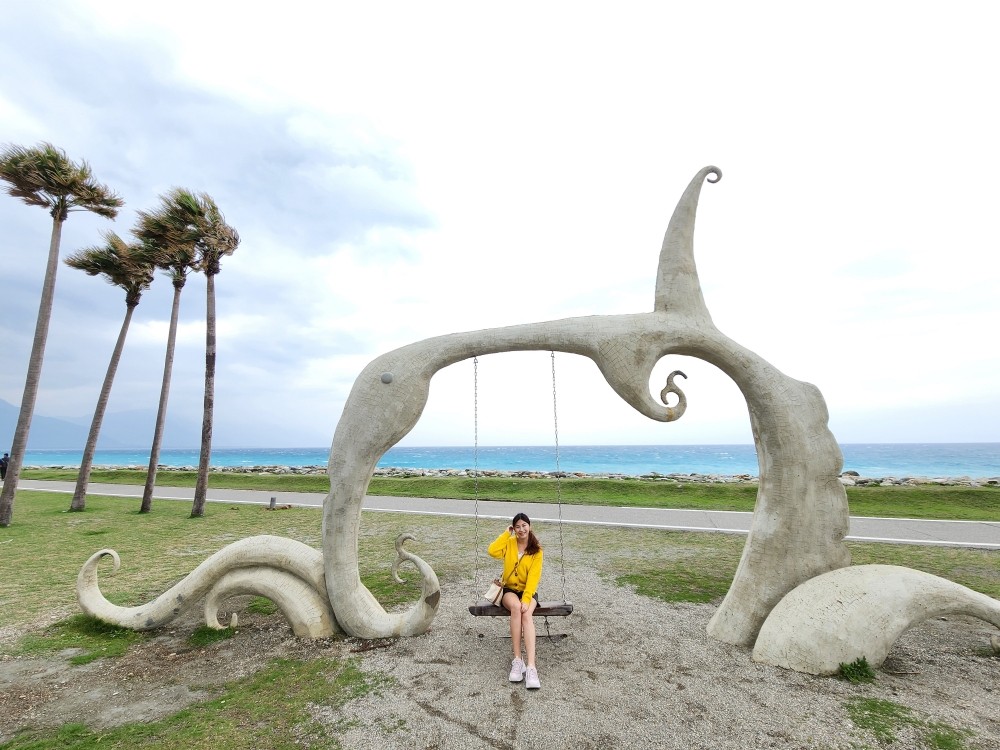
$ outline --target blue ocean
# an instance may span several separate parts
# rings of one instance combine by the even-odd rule
[[[470,469],[477,465],[484,470],[529,471],[549,472],[557,470],[590,474],[618,474],[630,476],[648,474],[682,474],[759,475],[754,445],[713,445],[617,446],[560,446],[557,460],[555,446],[478,447],[478,452],[472,447],[393,447],[380,462],[378,466],[419,469]],[[845,471],[854,471],[864,477],[962,477],[977,478],[1000,477],[1000,443],[904,443],[900,444],[842,444]],[[278,448],[274,449],[215,449],[212,454],[212,466],[326,466],[329,448]],[[23,466],[80,466],[81,450],[38,450],[26,452]],[[148,466],[149,451],[99,450],[94,459],[94,466]],[[160,465],[175,467],[196,467],[199,460],[199,449],[162,450]]]

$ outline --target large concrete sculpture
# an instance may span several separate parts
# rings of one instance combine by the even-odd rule
[[[671,377],[657,401],[650,393],[649,382],[654,365],[667,354],[694,356],[711,363],[731,377],[746,398],[759,462],[759,488],[751,529],[733,583],[707,628],[712,638],[752,647],[767,616],[785,595],[804,582],[850,564],[843,540],[848,528],[847,497],[839,478],[843,460],[838,446],[827,426],[827,408],[818,388],[787,376],[716,329],[704,301],[694,259],[693,238],[696,212],[703,183],[719,181],[722,172],[712,166],[702,169],[689,184],[671,217],[660,253],[652,313],[583,317],[446,335],[408,345],[377,357],[358,376],[335,431],[328,468],[332,488],[323,505],[323,554],[288,540],[262,536],[233,544],[210,558],[187,578],[148,606],[115,608],[99,592],[96,570],[102,556],[118,557],[111,549],[95,553],[80,573],[77,589],[82,609],[107,621],[138,628],[156,627],[204,595],[208,624],[220,627],[215,612],[224,597],[235,592],[275,596],[297,634],[326,635],[340,632],[364,638],[419,634],[427,630],[439,606],[440,588],[432,567],[402,547],[405,536],[397,540],[397,565],[407,561],[419,570],[422,589],[420,599],[405,611],[388,613],[359,580],[358,542],[362,502],[377,463],[417,422],[425,406],[432,377],[444,367],[483,354],[527,350],[560,351],[590,357],[619,396],[648,418],[669,423],[683,415],[686,399]],[[666,401],[671,392],[681,399],[673,408]]]
[[[827,427],[827,409],[817,388],[788,377],[717,330],[704,303],[694,259],[693,234],[697,205],[704,180],[716,181],[722,175],[716,167],[706,167],[694,177],[677,205],[661,248],[652,313],[585,317],[447,335],[411,344],[383,355],[371,362],[357,378],[335,433],[330,461],[331,491],[324,506],[326,584],[337,621],[347,632],[365,637],[379,637],[403,631],[416,632],[429,625],[435,603],[426,600],[405,615],[386,615],[358,578],[357,537],[363,497],[378,460],[415,425],[425,405],[432,376],[446,366],[478,355],[521,350],[557,350],[592,358],[612,388],[639,412],[654,420],[671,421],[678,412],[652,398],[648,384],[654,366],[663,356],[673,353],[699,357],[719,367],[735,381],[747,399],[760,465],[760,484],[752,529],[732,587],[708,628],[720,640],[751,646],[769,610],[790,590],[807,579],[850,562],[843,540],[848,527],[846,493],[838,478],[843,461],[838,445]]]
[[[296,576],[330,606],[335,627],[353,636],[370,638],[422,633],[429,627],[439,602],[439,584],[430,566],[398,545],[400,557],[419,568],[423,595],[405,612],[388,614],[359,580],[358,539],[362,501],[379,458],[415,426],[427,401],[431,379],[441,368],[478,355],[530,349],[570,352],[592,358],[612,388],[628,403],[652,420],[671,421],[684,411],[653,399],[648,384],[653,367],[663,356],[673,353],[699,357],[718,366],[735,381],[747,399],[760,465],[760,486],[752,529],[731,589],[709,626],[711,635],[729,642],[751,646],[765,617],[784,594],[803,581],[850,562],[842,540],[848,524],[846,494],[838,479],[842,458],[837,443],[827,428],[826,405],[816,387],[790,378],[716,329],[703,299],[694,258],[693,237],[696,209],[704,181],[717,182],[722,172],[707,166],[693,178],[674,211],[661,248],[652,313],[584,317],[447,335],[411,344],[376,358],[356,379],[334,437],[329,465],[331,487],[323,511],[323,580],[321,588],[313,571],[314,554],[270,538],[266,545],[245,541],[220,552],[151,604],[133,608],[115,608],[98,591],[96,571],[99,558],[114,552],[102,549],[85,565],[78,582],[78,597],[84,610],[106,620],[133,627],[154,627],[214,587],[231,588],[232,571],[253,566],[259,578],[266,569]],[[243,576],[238,590],[253,587]]]

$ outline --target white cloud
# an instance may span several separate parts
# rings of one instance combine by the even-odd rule
[[[12,6],[8,22],[22,31],[1,53],[0,111],[12,142],[54,141],[123,193],[129,205],[115,224],[82,216],[67,221],[63,253],[92,242],[106,225],[124,234],[139,210],[175,184],[212,193],[244,241],[218,277],[220,328],[218,390],[219,440],[327,444],[356,372],[383,351],[438,334],[572,316],[649,311],[660,242],[674,204],[693,173],[710,162],[722,167],[725,179],[702,190],[695,253],[708,306],[719,328],[787,373],[821,387],[840,440],[1000,440],[996,349],[987,343],[1000,324],[998,234],[995,226],[998,110],[991,90],[1000,55],[991,37],[997,11],[980,3],[958,2],[945,14],[903,3],[845,3],[829,9],[797,3],[620,5],[605,11],[564,3],[500,12],[466,4],[282,5],[206,3],[143,4],[105,1]],[[588,360],[560,356],[560,425],[567,443],[749,442],[745,403],[735,386],[708,364],[684,361],[689,414],[675,425],[652,424],[619,401]],[[85,412],[95,397],[122,311],[120,294],[63,267],[38,410],[53,415]],[[547,353],[484,357],[483,443],[548,443],[552,435]],[[45,213],[1,200],[5,361],[26,362],[48,228]],[[172,289],[159,278],[137,311],[111,408],[155,408]],[[469,443],[469,362],[437,375],[423,420],[405,440],[411,444]],[[200,410],[205,282],[193,276],[182,296],[183,332],[171,409]],[[0,398],[17,403],[24,373],[15,366],[0,371]]]

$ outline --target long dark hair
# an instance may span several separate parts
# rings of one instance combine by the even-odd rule
[[[528,541],[525,550],[525,554],[535,554],[541,550],[541,547],[538,539],[529,527]],[[525,513],[521,512],[516,514],[513,519],[511,525],[513,527],[520,521],[527,523],[530,528],[531,523],[530,519]]]

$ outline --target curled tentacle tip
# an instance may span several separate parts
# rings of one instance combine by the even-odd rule
[[[102,557],[110,557],[113,562],[113,568],[110,574],[113,574],[119,570],[121,563],[118,553],[114,549],[105,548],[93,554],[88,562],[92,562],[96,564]]]
[[[417,559],[413,554],[403,548],[404,543],[408,540],[415,540],[416,538],[413,534],[407,533],[403,533],[398,536],[395,542],[395,546],[397,553],[397,559],[393,562],[391,572],[392,576],[396,582],[401,583],[407,582],[400,576],[398,571],[400,564],[407,562],[415,564]]]
[[[715,183],[722,179],[722,170],[715,166],[710,166],[705,168],[707,181],[711,183]]]
[[[404,542],[408,540],[416,540],[416,538],[413,534],[407,533],[403,533],[398,536],[395,542],[395,546],[398,551],[402,551]]]
[[[674,370],[668,376],[666,385],[660,394],[660,399],[663,404],[667,406],[665,421],[669,422],[678,420],[686,412],[687,399],[681,388],[674,383],[674,380],[677,375],[687,378],[686,374],[679,370]],[[669,395],[677,395],[678,401],[674,406],[670,406]]]

